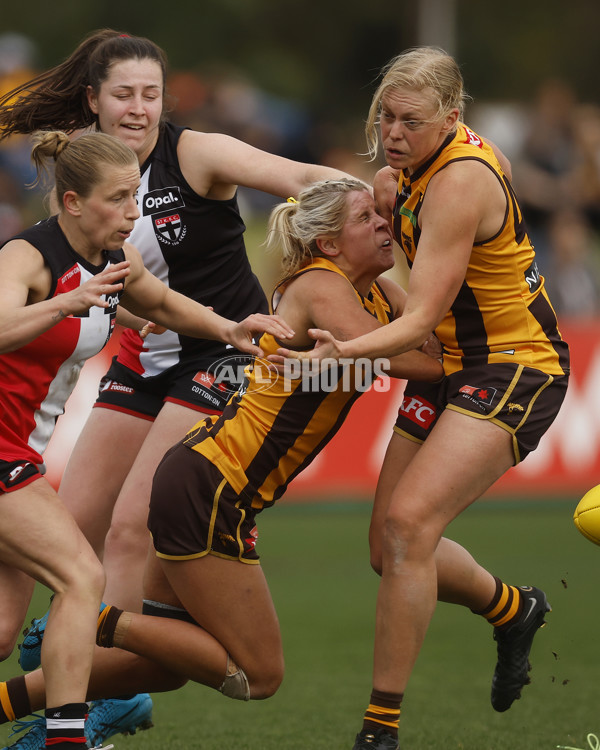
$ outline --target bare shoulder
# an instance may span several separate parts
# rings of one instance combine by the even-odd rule
[[[29,290],[34,301],[45,299],[50,290],[52,280],[51,273],[41,253],[27,241],[20,239],[10,241],[0,249],[0,287],[6,289],[10,286],[18,287]]]
[[[466,199],[476,203],[482,203],[489,199],[491,193],[503,198],[504,194],[497,174],[485,164],[475,159],[467,159],[460,161],[452,162],[435,174],[430,180],[425,197],[425,201],[431,202],[433,197],[439,204],[459,204]]]
[[[4,272],[12,267],[26,274],[30,273],[34,274],[45,268],[45,262],[43,256],[35,247],[25,240],[21,239],[17,239],[8,241],[0,250],[0,263]]]
[[[299,276],[292,282],[282,298],[282,302],[278,310],[289,324],[297,331],[313,328],[320,328],[330,331],[335,338],[342,340],[353,338],[379,325],[375,318],[364,310],[360,299],[350,281],[340,274],[323,269],[316,269]],[[303,343],[313,343],[307,337]]]
[[[507,200],[506,189],[501,182],[500,174],[478,160],[468,159],[463,161],[453,162],[433,176],[427,188],[419,220],[422,230],[426,225],[437,228],[438,242],[441,237],[448,244],[451,230],[455,231],[456,235],[469,243],[476,241],[485,241],[494,236],[501,228],[505,219]]]
[[[388,167],[384,167],[377,172],[373,179],[373,188],[375,204],[380,215],[390,221],[397,193],[399,177],[399,172]]]
[[[375,174],[373,180],[373,187],[384,192],[396,192],[397,187],[400,174],[398,170],[393,170],[389,165],[378,170]]]
[[[353,287],[347,278],[333,271],[321,268],[314,268],[298,275],[290,282],[289,291],[294,290],[294,294],[301,295],[305,299],[309,298],[313,299],[326,298],[330,300],[341,295],[353,295]]]
[[[130,282],[140,275],[145,269],[142,257],[138,249],[132,244],[126,241],[123,245],[123,250],[125,255],[125,259],[130,262],[130,273],[128,279]]]
[[[339,304],[341,300],[353,302],[360,304],[351,284],[344,276],[329,270],[317,268],[308,270],[294,277],[287,285],[277,310],[283,314],[292,308],[299,312],[301,311],[306,314],[310,326],[314,324],[315,310],[329,308],[334,304]]]
[[[190,187],[200,196],[218,200],[226,200],[232,198],[239,183],[238,175],[239,165],[244,163],[244,152],[251,147],[232,137],[218,133],[208,133],[191,130],[184,130],[180,137],[177,150],[180,168]]]
[[[215,162],[227,157],[230,152],[234,154],[247,150],[255,150],[251,146],[231,136],[220,133],[198,131],[189,129],[182,132],[178,143],[178,153],[180,164],[186,163],[190,160],[201,157],[210,163]]]

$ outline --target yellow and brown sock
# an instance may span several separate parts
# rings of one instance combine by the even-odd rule
[[[483,610],[474,612],[484,617],[493,626],[497,628],[506,629],[515,623],[519,618],[521,614],[523,606],[521,593],[517,587],[508,585],[504,583],[496,577],[494,577],[496,584],[496,591],[490,604]]]
[[[25,676],[21,675],[0,683],[0,724],[15,720],[24,716],[28,716],[31,712],[31,707],[26,686]]]
[[[370,702],[364,716],[363,725],[362,730],[375,733],[379,729],[383,729],[397,739],[398,735],[399,720],[401,711],[400,706],[403,698],[403,694],[390,693],[373,690],[371,694]]]

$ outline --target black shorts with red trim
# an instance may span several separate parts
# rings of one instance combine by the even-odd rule
[[[0,492],[6,493],[23,488],[43,475],[45,468],[26,460],[22,460],[6,461],[0,460]]]
[[[407,384],[394,428],[396,433],[421,444],[433,428],[445,408],[476,418],[490,420],[509,432],[513,437],[513,447],[516,464],[521,461],[534,449],[557,415],[565,396],[568,382],[568,375],[553,376],[536,369],[510,363],[500,363],[469,367],[454,373],[435,384],[412,381]]]
[[[252,564],[259,564],[259,556],[255,548],[258,536],[255,520],[257,512],[248,500],[236,493],[216,467],[206,457],[179,442],[165,454],[154,475],[148,520],[148,527],[151,533],[157,556],[168,559],[183,560],[200,558],[208,554]]]
[[[236,392],[243,381],[243,369],[252,362],[252,358],[240,355],[217,360],[207,369],[198,369],[198,365],[193,361],[183,361],[155,376],[145,377],[135,372],[113,358],[110,368],[100,382],[99,393],[94,406],[113,409],[151,420],[155,419],[165,402],[177,403],[193,410],[209,414],[220,414],[231,397]]]

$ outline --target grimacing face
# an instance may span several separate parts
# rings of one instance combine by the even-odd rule
[[[373,198],[368,190],[353,190],[347,194],[346,200],[347,208],[347,217],[341,233],[331,242],[338,254],[333,259],[352,281],[362,294],[366,294],[374,280],[381,274],[393,267],[394,259],[392,235],[387,221],[377,213]]]

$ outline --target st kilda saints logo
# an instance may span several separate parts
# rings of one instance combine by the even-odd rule
[[[175,213],[167,216],[154,218],[154,225],[159,237],[159,240],[167,242],[169,244],[174,244],[180,241],[185,235],[185,228],[182,233],[182,223],[179,213]]]
[[[150,191],[144,196],[142,210],[144,216],[151,215],[156,235],[161,242],[172,245],[177,244],[183,239],[187,231],[183,223],[178,209],[183,208],[185,204],[179,187],[174,186]]]

